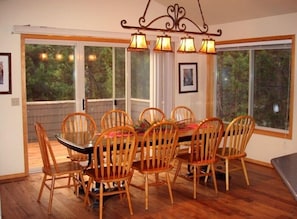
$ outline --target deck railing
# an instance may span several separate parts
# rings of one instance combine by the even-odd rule
[[[34,122],[40,122],[44,126],[50,139],[53,140],[55,139],[55,134],[59,133],[61,128],[61,123],[63,119],[67,114],[75,111],[75,101],[49,101],[27,102],[27,116],[28,142],[36,142],[36,136],[34,128]],[[96,122],[98,127],[100,127],[100,120],[104,112],[105,112],[113,108],[113,100],[89,100],[88,105],[87,112],[92,115]],[[131,100],[131,116],[134,121],[138,119],[139,114],[144,108],[149,106],[148,101],[138,100]],[[116,108],[121,109],[125,109],[125,100],[117,100]]]

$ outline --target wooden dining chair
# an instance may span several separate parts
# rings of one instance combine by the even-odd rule
[[[176,179],[180,172],[182,163],[187,163],[193,167],[193,198],[196,199],[197,193],[197,179],[204,176],[205,178],[205,183],[208,181],[206,176],[211,175],[213,179],[214,188],[216,193],[218,192],[217,187],[215,170],[216,152],[219,145],[221,141],[224,129],[223,122],[218,118],[209,118],[199,123],[199,124],[192,136],[190,153],[182,154],[178,154],[176,157],[178,163],[173,181],[173,185],[175,183]],[[207,171],[201,171],[201,167],[204,167],[207,166]]]
[[[194,123],[196,120],[195,116],[192,110],[189,108],[185,106],[176,106],[171,112],[171,119],[177,122],[177,123],[181,123],[185,124]]]
[[[133,175],[132,164],[134,158],[137,145],[137,134],[132,126],[118,126],[113,128],[107,129],[100,134],[94,145],[94,153],[93,151],[94,160],[92,168],[87,169],[85,173],[89,176],[89,178],[85,196],[85,204],[90,203],[89,199],[89,195],[99,199],[99,218],[103,219],[103,197],[118,194],[120,194],[120,198],[123,198],[122,194],[126,194],[131,215],[133,215],[133,211],[132,206],[129,189],[129,184]],[[90,193],[91,185],[95,182],[100,184],[99,193]],[[104,184],[107,184],[110,188],[104,189]],[[114,189],[110,186],[114,184]]]
[[[191,109],[185,106],[176,106],[171,112],[171,119],[176,122],[179,127],[183,127],[183,126],[188,124],[195,123],[196,121],[195,115]],[[179,143],[176,151],[176,154],[188,153],[190,146],[190,141],[186,142]],[[188,165],[188,174],[189,176],[193,173],[192,172],[190,165]]]
[[[64,188],[74,187],[74,191],[78,196],[78,186],[81,186],[86,193],[86,189],[83,177],[83,172],[82,168],[78,163],[70,161],[66,162],[57,163],[55,157],[54,153],[47,135],[45,130],[40,123],[35,123],[35,129],[37,136],[39,144],[42,159],[43,163],[43,167],[42,170],[44,174],[41,186],[38,197],[38,202],[40,202],[44,187],[48,188],[50,192],[49,199],[48,209],[48,213],[51,214],[52,206],[54,191],[55,189]],[[70,175],[73,179],[72,183],[68,183],[64,185],[62,184],[56,185],[56,181],[59,180],[69,178]]]
[[[222,146],[218,150],[216,155],[219,159],[216,165],[216,171],[224,173],[225,175],[226,191],[230,190],[229,189],[229,176],[231,172],[242,170],[245,178],[246,184],[250,185],[244,158],[247,156],[246,152],[246,148],[249,141],[254,131],[255,126],[255,122],[252,116],[246,115],[242,115],[244,116],[239,116],[234,119],[229,124],[226,129]],[[240,160],[241,164],[240,165],[234,160]]]
[[[76,112],[66,115],[66,116],[63,120],[61,126],[61,130],[63,134],[72,133],[81,133],[86,132],[89,134],[85,135],[91,141],[96,133],[97,131],[97,126],[95,121],[92,116],[86,113],[82,112]],[[68,152],[68,155],[71,160],[77,162],[83,162],[88,161],[88,156],[87,154],[83,154],[73,150],[67,148]]]
[[[166,115],[165,114],[161,109],[153,107],[147,107],[149,108],[145,108],[140,114],[139,117],[139,121],[141,121],[146,120],[148,123],[153,124],[157,122],[158,122],[162,121],[166,119]]]
[[[178,128],[173,122],[163,121],[152,125],[144,134],[141,140],[141,145],[140,160],[133,162],[133,169],[144,175],[145,204],[145,209],[148,210],[149,196],[149,186],[153,186],[167,184],[170,197],[172,204],[173,202],[173,198],[170,179],[169,174],[173,167],[172,163],[174,156],[175,148],[177,144],[178,138]],[[149,183],[149,175],[153,174],[158,177],[160,173],[165,173],[166,180],[162,181],[158,179],[153,183]],[[140,186],[132,184],[139,188],[143,189],[143,185]]]
[[[116,109],[117,110],[110,110],[104,113],[102,117],[101,118],[101,129],[102,131],[106,129],[112,128],[118,126],[124,126],[128,125],[129,126],[133,126],[133,121],[130,115],[127,113],[125,111]]]

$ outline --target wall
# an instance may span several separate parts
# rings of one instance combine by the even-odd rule
[[[104,33],[105,35],[118,36],[122,33],[128,39],[129,35],[127,30],[123,30],[120,26],[120,21],[125,18],[131,24],[136,24],[144,9],[145,5],[140,0],[129,0],[123,1],[111,0],[107,1],[101,0],[91,0],[87,1],[79,0],[55,0],[49,1],[27,0],[0,0],[0,52],[8,52],[12,53],[12,94],[8,95],[0,95],[1,108],[0,119],[0,178],[24,173],[25,169],[24,160],[22,104],[22,94],[20,34],[12,34],[13,26],[18,25],[46,26],[53,27],[53,32],[60,32],[54,28],[78,29],[80,33],[84,33],[87,35],[99,35]],[[198,118],[205,118],[206,74],[206,57],[203,55],[181,55],[177,54],[175,58],[175,76],[176,82],[174,85],[176,91],[175,96],[175,105],[186,105],[191,107]],[[242,38],[258,37],[289,34],[296,34],[297,30],[296,26],[293,21],[297,20],[297,13],[286,15],[226,24],[213,27],[213,29],[222,28],[223,32],[223,36],[219,40],[226,40]],[[275,138],[266,136],[254,135],[248,148],[248,156],[253,159],[269,163],[271,158],[285,154],[297,151],[296,134],[293,134],[293,140],[287,140]],[[198,93],[178,94],[178,62],[198,62]],[[152,2],[151,8],[155,8],[148,13],[153,17],[160,14],[161,6]],[[17,106],[12,106],[11,102],[12,98],[18,98],[21,104]],[[133,11],[138,12],[137,14],[131,13],[131,5],[133,5]],[[297,123],[296,117],[294,117],[294,127]],[[295,84],[297,84],[297,77],[295,77]],[[201,40],[199,36],[197,42]],[[294,116],[297,109],[295,107]],[[175,39],[180,38],[176,36]]]

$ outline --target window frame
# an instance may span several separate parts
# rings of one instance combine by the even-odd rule
[[[233,40],[220,41],[216,42],[216,45],[245,44],[243,43],[263,43],[267,41],[287,40],[291,40],[291,61],[290,84],[290,89],[289,122],[289,126],[288,131],[284,132],[284,130],[270,129],[266,127],[256,125],[254,133],[262,135],[272,136],[275,137],[288,139],[292,139],[293,123],[293,113],[294,109],[293,105],[294,101],[294,83],[295,61],[295,35],[282,35],[280,36],[274,36],[264,37],[252,38]],[[215,99],[216,77],[216,65],[215,56],[207,56],[207,87],[206,98],[206,117],[215,116],[216,113],[215,110],[216,103]]]

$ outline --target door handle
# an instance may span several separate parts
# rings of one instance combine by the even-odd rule
[[[82,109],[85,110],[85,99],[82,99]]]

